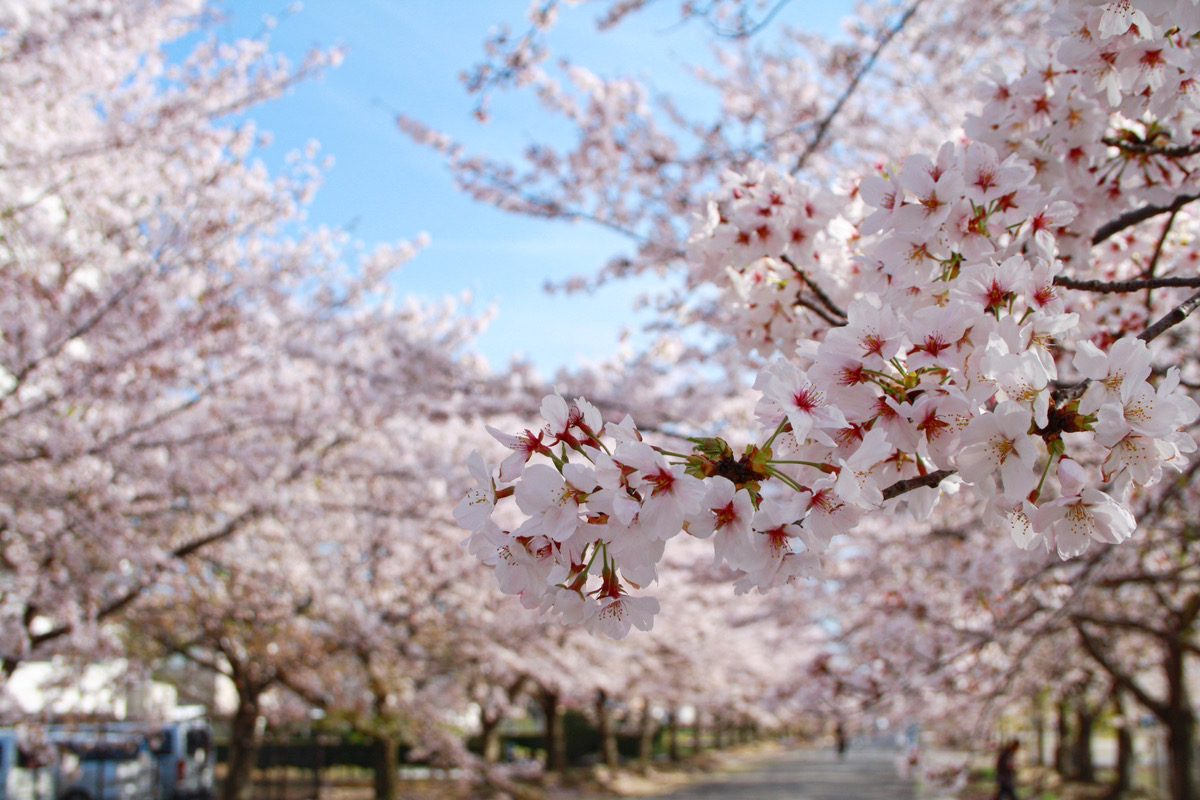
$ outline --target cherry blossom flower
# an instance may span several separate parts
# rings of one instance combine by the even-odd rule
[[[467,465],[472,478],[476,481],[476,487],[469,490],[453,511],[454,518],[459,525],[471,531],[480,531],[490,519],[495,506],[496,497],[495,488],[490,469],[479,452],[474,450],[468,458]]]
[[[564,542],[573,536],[583,521],[580,515],[580,500],[596,488],[595,473],[591,468],[576,464],[566,464],[562,474],[546,464],[536,464],[528,467],[517,486],[515,496],[518,507],[530,517],[514,531],[514,535],[527,537],[542,535],[555,542]]]
[[[541,601],[538,607],[544,617],[556,618],[559,623],[565,626],[580,625],[584,623],[588,617],[594,614],[596,610],[596,601],[592,598],[586,597],[579,591],[563,587],[555,587],[547,592]]]
[[[1079,403],[1079,412],[1086,415],[1095,414],[1104,403],[1114,400],[1123,403],[1133,392],[1135,387],[1146,381],[1151,372],[1151,354],[1146,343],[1134,337],[1126,337],[1115,342],[1106,354],[1090,341],[1084,340],[1078,343],[1073,364],[1082,376],[1090,380]]]
[[[730,565],[743,562],[746,557],[745,553],[752,545],[753,502],[748,492],[735,486],[732,481],[721,476],[715,476],[706,482],[706,494],[699,513],[690,517],[687,522],[687,531],[702,540],[713,536],[714,564],[729,560]]]
[[[1100,490],[1084,486],[1086,475],[1082,467],[1071,459],[1061,459],[1057,470],[1063,496],[1040,506],[1033,516],[1033,526],[1047,537],[1047,541],[1053,540],[1056,551],[1063,558],[1072,558],[1086,551],[1091,540],[1117,545],[1128,538],[1136,527],[1136,520],[1128,509]]]
[[[809,551],[817,554],[826,552],[833,538],[838,535],[846,533],[855,526],[861,517],[862,511],[859,507],[843,501],[837,494],[835,489],[836,479],[831,476],[813,485],[803,520],[800,535]]]
[[[671,538],[681,531],[685,519],[697,509],[704,496],[705,488],[697,478],[687,474],[684,466],[671,464],[650,446],[639,442],[630,442],[620,446],[614,455],[613,462],[634,470],[627,480],[641,497],[637,512],[638,521],[650,535],[663,539]]]
[[[502,461],[499,469],[498,478],[507,484],[520,478],[524,470],[525,466],[534,454],[547,452],[547,448],[542,442],[544,431],[536,434],[526,431],[520,435],[507,434],[487,424],[486,429],[497,441],[514,452]]]
[[[807,380],[798,368],[788,362],[781,360],[761,372],[754,388],[763,393],[755,412],[766,426],[773,429],[786,418],[791,425],[792,432],[799,442],[811,437],[818,442],[832,446],[834,441],[825,430],[846,427],[845,417],[840,410],[827,404],[824,393]]]
[[[991,517],[1001,529],[1007,532],[1017,546],[1023,550],[1031,550],[1040,543],[1046,544],[1047,540],[1034,526],[1033,519],[1037,510],[1035,506],[1027,500],[1022,500],[1014,504],[1008,501],[1000,494],[989,499],[988,505]]]
[[[883,502],[882,492],[873,474],[882,461],[888,457],[892,449],[882,429],[873,428],[863,439],[855,451],[847,458],[838,458],[839,469],[835,486],[837,495],[845,501],[862,509],[878,508]]]
[[[569,574],[568,566],[560,563],[554,543],[544,536],[530,537],[509,536],[507,545],[501,548],[496,565],[496,575],[500,590],[506,594],[518,596],[525,608],[537,608],[550,587],[562,582]]]
[[[999,470],[1005,498],[1015,502],[1025,499],[1038,484],[1038,476],[1034,469],[1039,453],[1036,437],[1031,434],[1032,412],[1027,408],[1014,402],[1008,401],[998,404],[994,411],[974,418],[961,435],[962,448],[957,458],[958,472],[965,482],[976,484]]]
[[[599,603],[584,621],[585,628],[591,633],[602,633],[614,639],[625,638],[632,626],[645,632],[653,629],[654,617],[660,610],[660,604],[654,597],[621,595],[601,597]]]
[[[884,304],[877,295],[868,295],[854,301],[847,310],[847,324],[829,331],[822,344],[821,353],[823,357],[843,358],[860,363],[873,370],[886,369],[886,364],[899,353],[906,343],[905,337],[906,329],[901,323],[892,307]]]
[[[987,357],[984,362],[985,372],[1004,393],[1009,402],[1026,406],[1031,410],[1034,422],[1041,427],[1047,427],[1050,401],[1049,383],[1051,379],[1042,360],[1035,351],[1024,350],[1018,353],[996,353]]]
[[[807,551],[801,525],[807,504],[807,493],[798,493],[780,501],[765,498],[754,514],[753,523],[752,551],[739,553],[743,559],[730,564],[746,573],[735,584],[736,591],[743,593],[753,588],[764,590],[787,581],[798,575],[810,573],[816,564],[815,555]]]

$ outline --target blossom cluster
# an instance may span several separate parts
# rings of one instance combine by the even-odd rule
[[[845,199],[798,182],[793,176],[755,161],[743,175],[727,169],[722,175],[722,187],[712,195],[688,240],[689,280],[696,285],[715,284],[723,287],[719,305],[728,310],[722,323],[745,350],[764,350],[779,342],[806,338],[814,332],[813,314],[818,325],[836,321],[837,304],[849,296],[837,269],[845,266],[846,239],[851,230],[849,225],[838,226]],[[797,306],[808,310],[797,314]]]
[[[994,76],[978,85],[984,107],[966,120],[965,130],[974,140],[988,143],[1004,156],[1015,153],[1035,168],[1034,181],[1045,188],[1055,186],[1081,210],[1074,226],[1082,233],[1093,232],[1128,209],[1133,202],[1168,205],[1182,192],[1197,191],[1196,159],[1172,150],[1191,143],[1200,127],[1200,50],[1194,43],[1200,28],[1200,6],[1190,0],[1149,3],[1080,3],[1059,9],[1051,24],[1063,39],[1056,51],[1029,54],[1024,72],[1016,77]],[[1122,273],[1121,264],[1091,264],[1090,235],[1060,239],[1061,254],[1078,275],[1087,271]]]
[[[544,429],[515,436],[494,432],[514,453],[495,473],[474,457],[478,486],[455,511],[475,555],[496,567],[502,589],[563,620],[615,635],[650,626],[657,601],[628,593],[655,580],[665,541],[681,533],[713,540],[717,560],[738,571],[738,590],[762,589],[817,572],[830,543],[869,513],[905,511],[923,520],[946,492],[974,492],[983,514],[1024,548],[1043,547],[1068,559],[1098,541],[1115,545],[1131,536],[1136,524],[1130,505],[1138,487],[1156,483],[1166,466],[1181,468],[1197,446],[1187,430],[1200,408],[1180,387],[1179,369],[1156,370],[1151,363],[1150,334],[1100,328],[1064,296],[1068,267],[1086,260],[1077,223],[1129,209],[1112,187],[1095,190],[1100,161],[1073,180],[1069,157],[1051,169],[1052,134],[1037,127],[1045,113],[1069,127],[1096,118],[1085,137],[1101,146],[1113,113],[1139,113],[1144,130],[1176,130],[1196,117],[1153,96],[1165,84],[1182,93],[1189,78],[1177,67],[1194,59],[1195,3],[1154,4],[1153,21],[1135,8],[1078,3],[1065,54],[1077,66],[1032,69],[1029,85],[1071,72],[1071,88],[1042,103],[1013,103],[1023,83],[983,111],[980,140],[946,142],[935,155],[915,154],[861,182],[857,194],[872,210],[857,224],[857,252],[844,255],[845,275],[816,270],[812,243],[830,229],[830,201],[764,166],[727,176],[689,242],[699,276],[724,272],[742,286],[744,319],[783,354],[761,371],[755,384],[763,438],[736,456],[722,439],[694,439],[692,452],[673,453],[645,442],[632,420],[609,424],[589,402],[552,396],[543,403]],[[791,310],[799,304],[827,323],[802,336],[779,328],[771,303]],[[1165,182],[1115,178],[1113,185],[1152,200]],[[1178,162],[1196,154],[1185,151],[1160,155],[1178,166],[1175,192],[1192,173]],[[506,529],[499,501],[512,496],[521,515]],[[1180,26],[1162,22],[1164,4],[1193,22]],[[1039,131],[1030,145],[1006,146],[1001,139]],[[1095,68],[1115,63],[1117,78],[1095,77]],[[1148,52],[1160,66],[1146,77]],[[1156,128],[1155,113],[1172,120]]]
[[[769,446],[749,449],[740,459],[719,439],[696,440],[692,454],[669,453],[646,442],[630,418],[606,423],[597,409],[581,397],[569,402],[554,394],[542,402],[543,428],[513,436],[491,428],[492,434],[514,452],[494,470],[475,452],[469,464],[478,484],[455,508],[456,521],[473,532],[467,543],[471,553],[495,568],[502,591],[519,596],[524,605],[557,615],[561,621],[618,637],[634,626],[648,631],[659,608],[656,599],[628,594],[655,581],[666,541],[684,531],[699,538],[713,538],[717,559],[742,572],[738,589],[766,588],[799,575],[815,574],[818,553],[823,551],[833,533],[853,522],[854,511],[834,499],[833,476],[804,491],[771,463]],[[509,530],[501,529],[498,503],[511,497],[521,513],[520,522]],[[764,497],[758,486],[775,476],[797,490],[782,497]]]

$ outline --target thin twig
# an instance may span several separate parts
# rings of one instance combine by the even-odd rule
[[[1179,211],[1172,211],[1168,216],[1157,240],[1153,254],[1142,275],[1146,279],[1151,279],[1155,277],[1158,265],[1165,248],[1166,242],[1174,223],[1178,216]],[[1153,309],[1153,294],[1151,289],[1147,289],[1144,300],[1144,305],[1148,313]]]
[[[806,271],[801,268],[786,254],[779,259],[790,266],[797,275],[811,290],[829,312],[843,320],[848,320],[848,316],[811,277]],[[841,325],[841,322],[832,322],[830,324]]]
[[[753,36],[769,25],[774,18],[791,0],[778,0],[774,6],[757,22],[748,24],[744,6],[736,29],[725,29],[708,17],[710,29],[717,35],[724,38],[737,39],[746,39]],[[706,17],[712,11],[711,7],[704,12]]]
[[[1200,292],[1197,292],[1145,330],[1136,337],[1148,343],[1168,329],[1184,321],[1200,304]],[[1061,386],[1053,391],[1052,398],[1056,407],[1061,408],[1073,400],[1081,396],[1091,382],[1089,378],[1067,386]]]
[[[841,327],[846,324],[845,320],[835,319],[816,304],[809,300],[798,294],[796,300],[796,305],[806,308],[821,318],[827,324],[831,327]]]
[[[1148,343],[1170,328],[1184,321],[1200,304],[1200,292],[1196,292],[1181,304],[1177,306],[1136,337]]]
[[[832,123],[864,77],[873,67],[882,51],[898,33],[902,30],[924,0],[916,0],[904,13],[895,25],[890,28],[864,63],[828,114],[820,121],[815,135],[799,158],[791,171],[793,175],[801,171],[809,158],[821,144]]]
[[[1178,209],[1170,213],[1158,239],[1151,259],[1143,273],[1143,277],[1147,279],[1153,278],[1154,276],[1168,237],[1178,215]]]

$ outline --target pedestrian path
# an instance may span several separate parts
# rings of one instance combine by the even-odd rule
[[[894,751],[851,749],[841,761],[833,751],[801,750],[776,753],[748,762],[738,771],[710,777],[666,795],[672,800],[917,800],[915,782],[897,775]]]

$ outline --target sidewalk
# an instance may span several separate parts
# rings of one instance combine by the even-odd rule
[[[603,791],[572,792],[552,791],[546,793],[557,800],[610,800],[621,797],[657,797],[675,800],[849,800],[919,800],[916,783],[897,774],[895,751],[852,749],[842,761],[830,750],[773,746],[753,750],[714,754],[711,772],[663,772],[642,776],[622,774],[611,779]]]

